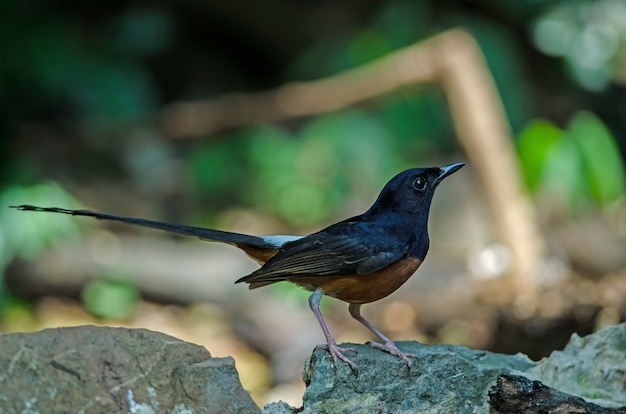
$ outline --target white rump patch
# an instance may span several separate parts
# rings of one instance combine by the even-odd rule
[[[285,235],[271,235],[269,236],[262,236],[261,238],[266,242],[276,247],[282,247],[285,243],[293,241],[300,239],[305,236]]]

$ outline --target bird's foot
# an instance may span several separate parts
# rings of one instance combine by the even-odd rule
[[[347,364],[352,370],[357,377],[358,375],[358,369],[356,365],[348,358],[344,354],[344,352],[357,352],[356,349],[350,347],[346,348],[339,347],[335,342],[330,342],[327,344],[323,344],[317,345],[317,348],[325,349],[329,351],[333,358],[334,362],[335,368],[338,369],[340,360]]]
[[[387,352],[405,361],[410,371],[413,363],[410,358],[417,358],[415,354],[405,353],[398,348],[392,341],[386,341],[385,343],[369,342],[369,345],[373,348],[382,350]]]

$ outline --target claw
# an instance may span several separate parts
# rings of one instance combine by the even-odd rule
[[[348,348],[339,347],[334,341],[333,343],[317,345],[317,348],[327,349],[333,358],[335,367],[337,370],[339,366],[339,359],[345,363],[349,366],[356,376],[358,376],[358,369],[356,365],[348,358],[344,354],[344,352],[357,352],[356,349],[350,347]]]
[[[387,342],[383,343],[374,342],[370,342],[369,345],[373,348],[382,350],[392,355],[396,356],[406,362],[406,363],[410,371],[412,367],[413,361],[409,358],[417,358],[416,354],[405,353],[398,348],[391,340]]]
[[[370,346],[373,348],[382,350],[400,358],[406,363],[410,372],[413,362],[408,358],[416,358],[416,355],[404,353],[388,338],[384,335],[360,314],[361,304],[350,304],[349,309],[351,316],[369,329],[381,339],[382,339],[384,343],[370,342]]]

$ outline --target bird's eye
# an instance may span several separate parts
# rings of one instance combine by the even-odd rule
[[[425,190],[427,186],[427,179],[421,176],[417,178],[416,178],[413,183],[413,186],[416,190],[421,191]]]

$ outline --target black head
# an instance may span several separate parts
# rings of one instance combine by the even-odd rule
[[[430,206],[435,189],[444,178],[452,174],[465,165],[465,163],[456,163],[441,167],[417,168],[406,170],[400,173],[390,180],[382,190],[375,203],[364,215],[374,215],[390,213],[407,213],[411,215],[424,216],[427,218]]]

